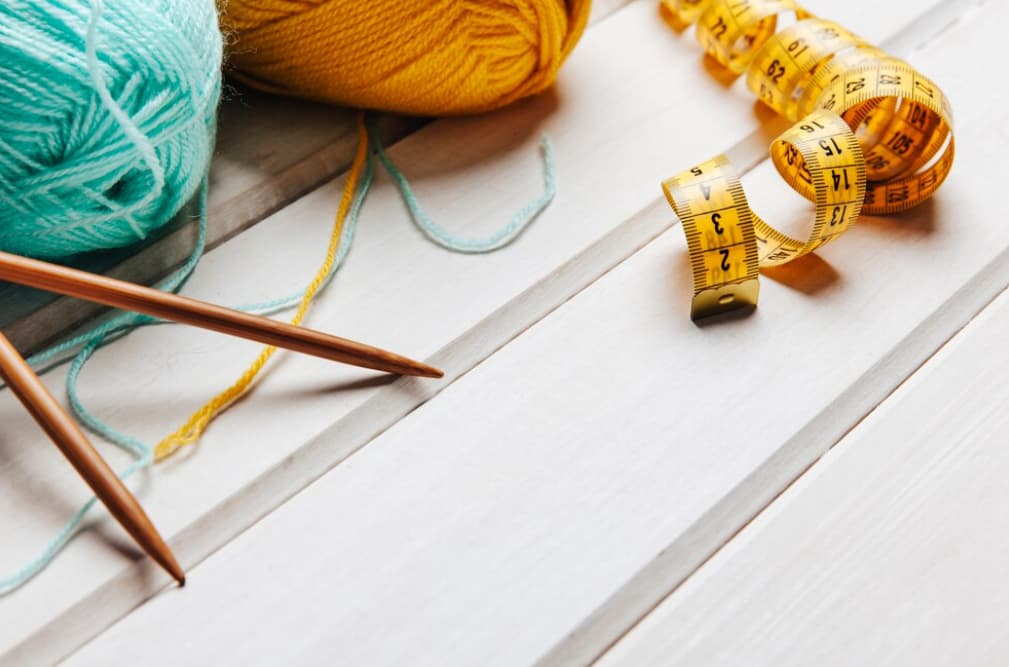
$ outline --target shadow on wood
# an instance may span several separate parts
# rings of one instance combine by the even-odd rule
[[[768,278],[802,293],[811,296],[837,283],[840,278],[839,273],[828,262],[814,253],[810,253],[781,266],[764,268],[760,272]]]

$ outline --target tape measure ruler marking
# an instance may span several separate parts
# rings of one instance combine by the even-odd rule
[[[836,23],[813,16],[792,0],[664,0],[664,8],[684,26],[697,21],[697,39],[720,65],[737,75],[746,72],[747,87],[766,105],[796,123],[771,144],[770,156],[780,176],[797,192],[814,204],[814,217],[806,240],[791,238],[760,218],[749,206],[737,173],[723,154],[662,182],[663,191],[684,226],[694,283],[691,317],[697,319],[758,303],[760,267],[777,266],[796,259],[842,236],[862,213],[881,215],[909,209],[930,197],[944,181],[953,165],[952,109],[947,98],[933,82],[906,63],[889,56]],[[797,22],[776,33],[779,15],[793,14]]]
[[[757,246],[753,218],[736,171],[725,156],[718,156],[663,182],[662,186],[668,200],[679,216],[691,250],[690,259],[695,290],[691,315],[698,317],[733,310],[742,306],[755,306],[759,295]]]

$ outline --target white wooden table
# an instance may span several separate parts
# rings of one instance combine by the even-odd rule
[[[750,317],[698,328],[688,317],[690,291],[684,239],[658,185],[662,178],[722,151],[744,168],[752,204],[772,219],[798,219],[805,213],[762,158],[781,124],[758,112],[741,81],[724,87],[705,72],[692,34],[678,35],[661,23],[653,0],[597,2],[593,23],[551,93],[486,116],[421,123],[389,119],[390,153],[411,179],[427,209],[456,231],[473,234],[493,228],[542,188],[537,142],[546,131],[555,142],[559,195],[519,242],[491,256],[457,256],[428,244],[410,224],[393,184],[380,178],[365,207],[350,260],[312,314],[311,325],[430,360],[447,371],[444,381],[398,380],[287,354],[255,391],[212,427],[200,445],[137,481],[136,491],[190,573],[186,589],[174,589],[100,512],[48,570],[0,603],[0,665],[214,664],[427,665],[984,665],[1005,663],[1008,636],[1009,476],[1009,349],[1002,344],[1009,321],[1009,225],[991,196],[1005,188],[1009,94],[996,69],[1009,12],[1006,0],[928,0],[922,3],[808,0],[805,4],[909,60],[945,88],[956,110],[958,163],[935,199],[901,216],[863,220],[841,241],[762,287],[761,307]],[[342,184],[341,173],[354,146],[349,112],[256,98],[227,107],[215,175],[214,249],[206,256],[186,293],[236,304],[300,287],[318,263]],[[156,326],[99,351],[83,380],[83,395],[103,419],[153,441],[244,368],[257,346],[186,328]],[[0,573],[35,553],[87,493],[7,393],[0,395]],[[155,253],[183,253],[185,232]]]

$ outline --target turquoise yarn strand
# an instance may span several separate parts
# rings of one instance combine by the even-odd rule
[[[66,380],[68,399],[73,413],[87,429],[135,456],[136,460],[121,473],[123,480],[153,463],[154,446],[116,429],[93,414],[79,397],[78,384],[84,366],[98,348],[139,327],[167,323],[163,320],[136,313],[122,313],[94,329],[56,345],[28,359],[32,367],[53,367],[70,359],[71,363]],[[71,518],[41,551],[38,555],[12,575],[0,579],[0,596],[18,588],[44,569],[77,532],[96,500],[92,497]],[[373,161],[369,158],[343,230],[337,252],[337,258],[323,286],[327,286],[350,251],[361,208],[373,179],[374,171]],[[194,249],[186,263],[161,285],[162,289],[177,292],[190,277],[204,251],[206,234],[206,186],[201,191],[198,235]],[[279,299],[240,307],[244,311],[267,315],[295,306],[302,296],[300,292]]]
[[[29,364],[36,368],[50,364],[50,368],[67,359],[58,359],[72,349],[82,348],[74,358],[66,380],[68,395],[74,413],[88,429],[96,426],[100,429],[107,426],[84,409],[77,393],[77,382],[81,369],[97,348],[110,341],[110,337],[118,337],[136,328],[156,321],[145,315],[127,312],[119,315],[87,332],[48,349],[28,359]],[[79,509],[40,553],[12,575],[0,579],[0,596],[18,588],[45,568],[74,535],[97,500],[93,496]],[[206,234],[206,182],[201,190],[198,234],[194,249],[185,263],[159,286],[162,290],[174,292],[180,290],[192,273],[204,251]],[[119,475],[124,480],[153,463],[153,449],[135,438],[120,434],[120,439],[109,439],[138,458]],[[82,418],[78,408],[88,415],[91,422]]]
[[[34,367],[50,369],[69,360],[66,388],[71,409],[85,428],[133,455],[136,459],[120,475],[125,479],[152,464],[154,448],[135,437],[119,431],[93,414],[79,397],[78,385],[83,369],[97,349],[137,328],[166,322],[137,313],[123,313],[96,327],[33,356],[29,361]],[[556,194],[553,156],[549,138],[544,134],[542,142],[544,161],[544,192],[519,210],[505,226],[483,239],[472,239],[455,236],[434,223],[422,208],[406,178],[387,155],[378,137],[372,117],[369,123],[372,149],[396,184],[413,221],[427,237],[443,247],[456,252],[488,252],[513,242],[549,204]],[[83,505],[36,557],[12,575],[0,579],[0,596],[18,588],[44,569],[77,532],[96,500],[92,498]],[[338,247],[336,259],[320,290],[328,286],[347,257],[352,246],[361,210],[374,178],[374,161],[370,152],[362,178],[348,214]],[[203,253],[206,235],[206,205],[207,187],[205,179],[200,194],[198,233],[194,249],[187,262],[159,287],[178,292],[189,278]],[[295,306],[301,301],[303,291],[280,298],[239,307],[245,311],[265,315],[277,313]]]
[[[549,206],[556,194],[555,170],[552,143],[545,133],[541,138],[541,149],[543,154],[545,187],[543,193],[516,212],[506,225],[484,238],[461,237],[448,231],[433,221],[420,204],[406,177],[388,157],[382,145],[376,141],[377,154],[385,169],[396,184],[413,222],[428,239],[445,248],[455,252],[476,254],[491,252],[504,247],[515,241],[539,214]]]
[[[4,0],[0,5],[0,191],[0,248],[10,252],[44,258],[62,258],[88,251],[131,245],[165,224],[195,195],[212,153],[221,80],[222,43],[214,0]]]

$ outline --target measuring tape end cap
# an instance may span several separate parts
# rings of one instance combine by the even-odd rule
[[[759,281],[755,279],[749,279],[735,284],[725,285],[714,288],[706,289],[694,295],[691,307],[691,319],[697,321],[739,310],[751,311],[756,308],[759,296]]]

